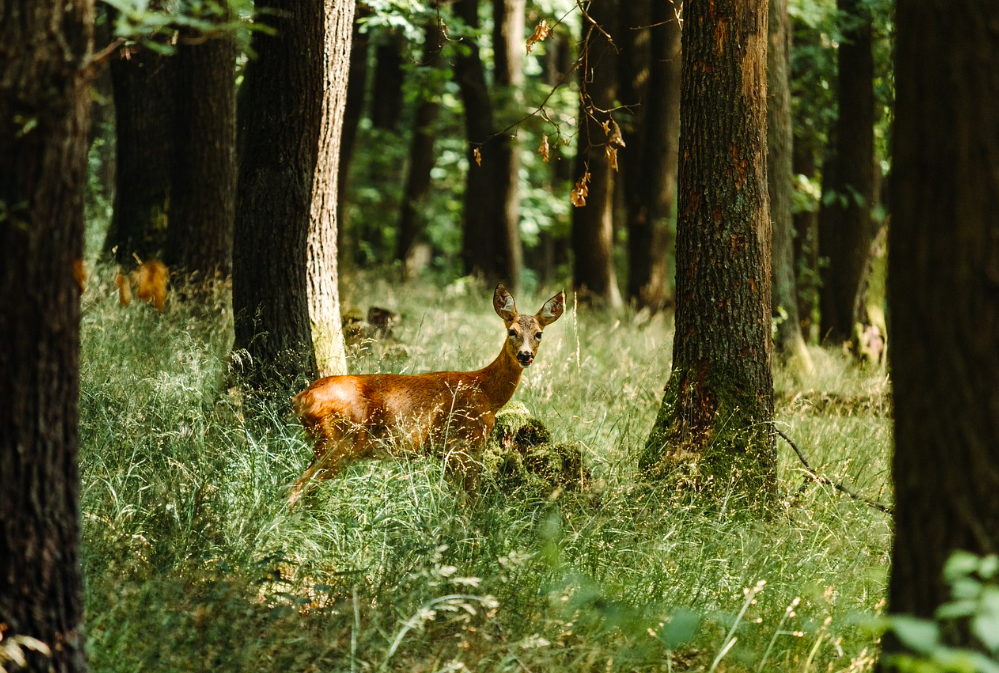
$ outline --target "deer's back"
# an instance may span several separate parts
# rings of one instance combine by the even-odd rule
[[[489,414],[488,404],[471,375],[463,372],[438,372],[429,374],[409,375],[382,374],[326,377],[316,381],[294,398],[295,413],[306,428],[315,434],[329,418],[342,419],[365,428],[376,435],[383,435],[401,429],[414,431],[414,441],[422,441],[444,416],[451,415],[467,418],[477,418]]]

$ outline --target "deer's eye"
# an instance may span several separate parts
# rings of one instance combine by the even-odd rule
[[[541,340],[542,336],[542,332],[538,332],[537,334],[536,332],[535,339],[537,340]]]
[[[517,334],[515,330],[511,329],[508,332],[509,337],[514,338],[518,335]]]

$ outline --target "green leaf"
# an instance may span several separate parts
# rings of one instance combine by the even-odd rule
[[[976,572],[979,568],[980,560],[978,556],[966,551],[959,550],[953,552],[945,564],[944,571],[944,578],[947,583],[952,585],[960,579],[962,579]]]
[[[969,617],[975,614],[978,606],[977,600],[971,599],[965,599],[954,601],[943,605],[935,612],[935,618],[939,620],[953,619],[965,617]]]
[[[981,559],[978,570],[978,574],[984,579],[992,579],[999,570],[999,556],[992,554]]]
[[[999,651],[999,587],[987,586],[984,590],[980,603],[979,609],[972,622],[972,630],[978,638],[990,651],[995,652]]]
[[[919,653],[928,654],[936,647],[939,641],[939,629],[937,624],[931,621],[903,615],[899,615],[891,618],[892,629],[902,643],[910,649]]]
[[[693,636],[700,622],[701,617],[698,612],[686,609],[681,609],[674,612],[668,622],[661,627],[657,636],[667,649],[673,650],[689,641]]]

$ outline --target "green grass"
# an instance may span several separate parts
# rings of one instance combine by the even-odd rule
[[[808,479],[787,445],[779,445],[782,511],[767,522],[744,515],[738,502],[708,503],[687,492],[658,492],[636,482],[636,458],[653,420],[669,370],[672,326],[667,318],[589,313],[570,305],[562,319],[547,329],[541,352],[514,396],[550,428],[557,442],[578,442],[593,476],[587,491],[551,498],[536,492],[487,493],[470,503],[451,487],[436,461],[417,457],[355,464],[340,478],[323,483],[291,513],[285,506],[289,486],[309,463],[311,449],[293,418],[228,390],[232,317],[223,292],[205,308],[172,301],[162,316],[143,305],[117,306],[109,269],[98,268],[84,298],[81,416],[82,511],[87,631],[95,671],[802,671],[869,671],[876,638],[863,625],[882,602],[890,542],[889,517]],[[884,374],[852,365],[839,355],[814,349],[816,372],[805,378],[778,371],[778,422],[819,472],[889,502],[890,419]],[[478,368],[496,356],[504,333],[485,288],[458,283],[444,290],[365,276],[344,282],[345,306],[366,310],[370,301],[402,315],[395,339],[353,345],[349,362],[352,372],[405,372]],[[534,312],[549,294],[518,298],[519,309]]]

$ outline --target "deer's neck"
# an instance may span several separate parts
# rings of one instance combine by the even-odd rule
[[[509,356],[504,346],[497,358],[485,368],[474,373],[477,386],[490,400],[493,411],[496,411],[505,405],[512,397],[520,380],[523,369],[513,358]]]

